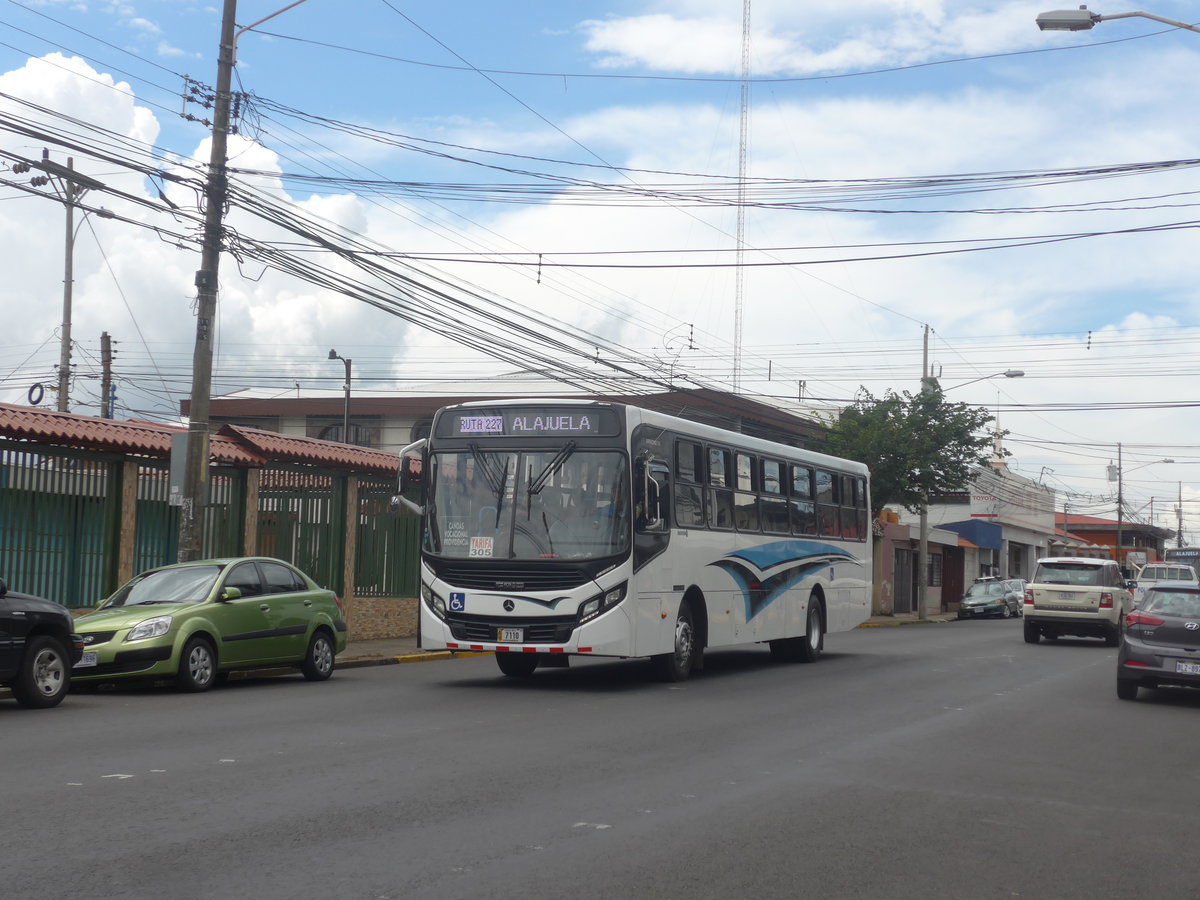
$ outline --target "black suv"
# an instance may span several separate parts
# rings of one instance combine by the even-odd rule
[[[44,599],[8,591],[4,581],[0,578],[0,686],[10,687],[15,698],[23,707],[46,708],[58,705],[68,691],[72,666],[82,658],[83,642],[79,635],[73,633],[73,619],[64,607]]]

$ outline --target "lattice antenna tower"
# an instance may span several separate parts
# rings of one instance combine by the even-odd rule
[[[744,267],[746,191],[749,105],[750,45],[751,23],[751,0],[743,0],[742,46],[741,61],[739,149],[738,191],[736,233],[736,249],[734,317],[733,393],[740,390],[742,345],[744,285]]]

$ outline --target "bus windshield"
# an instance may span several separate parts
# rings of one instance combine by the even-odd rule
[[[468,450],[432,454],[428,504],[427,551],[449,559],[596,559],[626,552],[630,538],[628,465],[622,452],[581,450],[571,442],[556,450],[529,452],[489,449],[474,445]]]

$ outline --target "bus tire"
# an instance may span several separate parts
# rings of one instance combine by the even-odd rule
[[[796,650],[796,661],[803,663],[813,663],[819,660],[823,649],[824,631],[820,604],[815,595],[809,601],[807,615],[806,632],[804,638],[799,641]]]
[[[673,652],[653,657],[659,675],[666,682],[681,682],[687,679],[692,671],[696,650],[696,634],[690,606],[686,601],[680,604],[675,623],[673,646]]]
[[[500,671],[505,675],[511,677],[527,677],[532,675],[538,666],[538,654],[507,651],[495,653],[495,658]]]

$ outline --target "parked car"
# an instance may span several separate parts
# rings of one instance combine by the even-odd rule
[[[1137,571],[1134,602],[1140,606],[1147,591],[1156,584],[1160,582],[1184,582],[1200,588],[1200,581],[1194,568],[1190,565],[1183,564],[1149,563]]]
[[[86,651],[72,671],[72,682],[82,684],[129,678],[173,678],[181,691],[206,691],[233,670],[263,666],[296,665],[308,680],[326,680],[333,672],[335,655],[346,647],[346,622],[340,599],[331,591],[322,589],[306,575],[282,560],[258,557],[204,560],[156,568],[137,576],[75,623]]]
[[[1166,685],[1200,687],[1200,586],[1187,582],[1159,582],[1147,590],[1141,606],[1126,616],[1123,643],[1118,654],[1117,671],[1117,694],[1121,699],[1134,700],[1140,687],[1153,688]]]
[[[1109,646],[1118,646],[1124,619],[1133,609],[1131,582],[1125,582],[1115,561],[1080,557],[1048,557],[1038,561],[1033,579],[1026,586],[1024,605],[1024,640],[1036,644],[1041,636],[1053,640],[1064,635],[1102,637]]]
[[[957,618],[962,619],[984,617],[999,617],[1004,618],[1021,615],[1024,598],[1024,582],[1017,579],[1002,579],[998,577],[983,577],[976,580],[967,591],[960,603]]]
[[[4,581],[0,578],[0,686],[9,687],[18,703],[26,708],[48,708],[58,705],[67,693],[72,665],[83,656],[82,639],[75,633],[72,617],[64,607],[46,599],[9,591]]]

